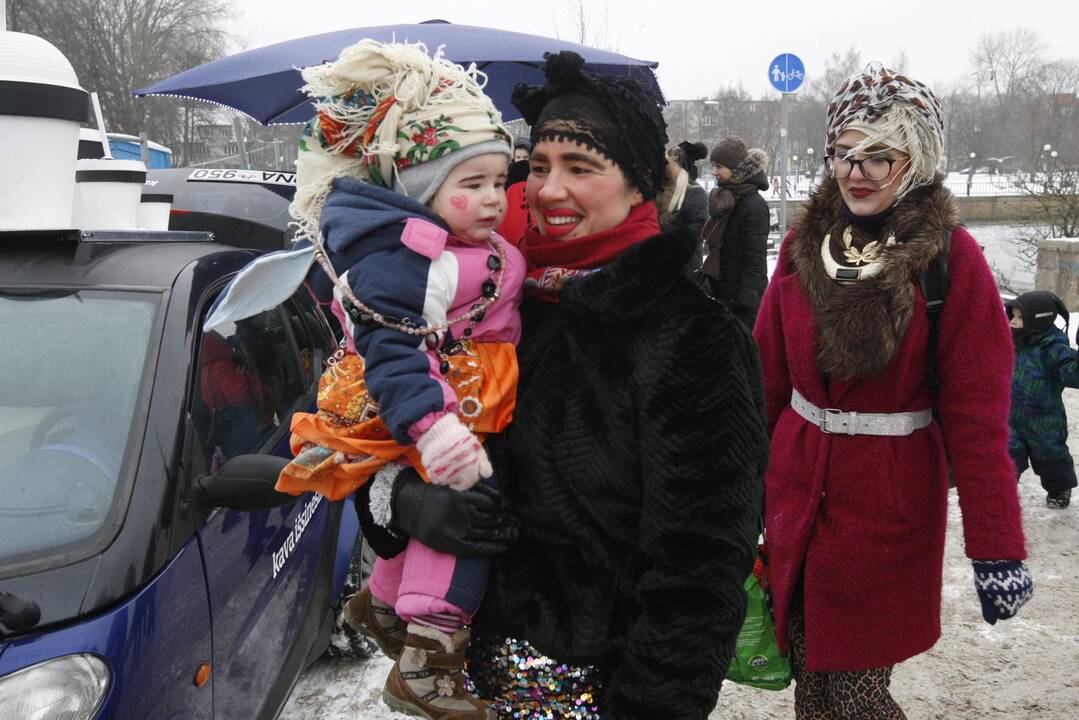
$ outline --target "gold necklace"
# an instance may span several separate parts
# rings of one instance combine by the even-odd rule
[[[878,240],[868,244],[861,250],[852,247],[852,228],[848,225],[843,232],[842,239],[845,259],[853,265],[840,265],[832,256],[830,245],[831,233],[826,233],[821,244],[821,257],[827,274],[834,280],[841,282],[853,282],[871,277],[879,273],[882,267],[881,253],[884,248],[896,245],[894,232],[889,234],[882,245]]]

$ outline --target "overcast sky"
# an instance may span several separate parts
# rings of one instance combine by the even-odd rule
[[[866,61],[876,59],[886,64],[906,52],[909,73],[935,87],[958,82],[969,69],[970,49],[980,34],[1025,26],[1039,33],[1053,57],[1079,57],[1079,4],[1074,0],[896,0],[875,2],[824,0],[713,0],[705,2],[682,0],[587,0],[595,30],[606,28],[606,48],[634,57],[659,61],[659,81],[669,99],[700,97],[740,80],[754,96],[769,88],[765,74],[772,58],[783,52],[793,52],[804,61],[808,77],[821,68],[831,52],[855,46]],[[301,2],[294,0],[232,0],[238,16],[233,28],[253,48],[297,37],[353,27],[419,22],[431,18],[572,39],[569,1],[524,2],[520,0],[392,1],[364,0]]]

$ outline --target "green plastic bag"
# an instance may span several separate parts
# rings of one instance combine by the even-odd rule
[[[778,650],[774,626],[762,582],[766,583],[767,558],[763,545],[756,564],[744,585],[748,598],[747,613],[736,643],[735,654],[727,673],[727,678],[734,682],[768,690],[783,690],[791,684],[792,676],[789,657]]]

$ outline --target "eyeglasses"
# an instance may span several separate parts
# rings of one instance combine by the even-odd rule
[[[863,177],[871,181],[882,181],[890,176],[894,164],[898,159],[880,156],[863,158],[858,160],[833,156],[827,156],[825,160],[825,164],[830,174],[837,179],[846,179],[852,174],[854,166],[858,166]]]

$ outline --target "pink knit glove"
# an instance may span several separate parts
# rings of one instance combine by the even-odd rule
[[[417,439],[416,443],[424,467],[431,482],[438,485],[447,485],[458,491],[468,490],[481,479],[492,475],[493,471],[485,450],[472,432],[462,424],[456,415],[447,413]]]

